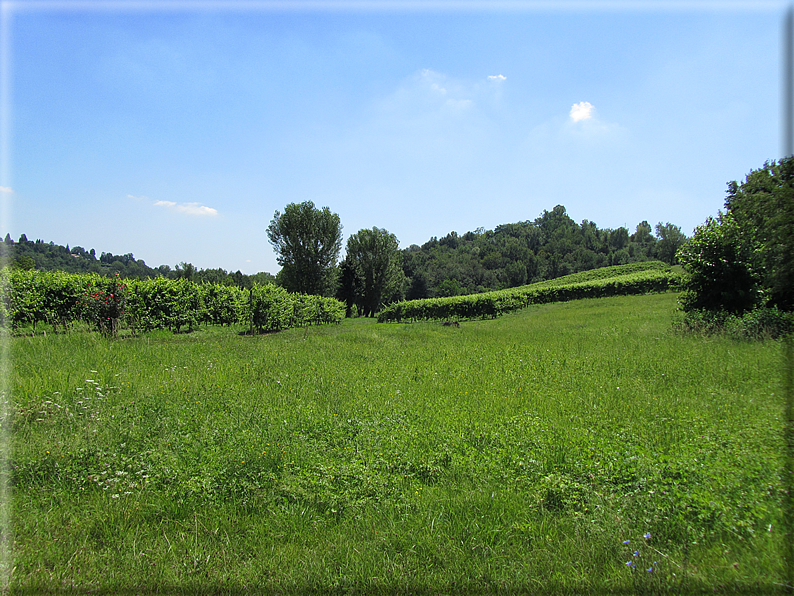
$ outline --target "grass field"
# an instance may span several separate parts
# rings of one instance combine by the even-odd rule
[[[434,323],[380,324],[364,319],[255,337],[239,335],[241,329],[210,328],[179,336],[164,332],[110,341],[91,333],[12,338],[11,410],[14,543],[11,588],[20,592],[65,590],[234,593],[277,592],[443,593],[524,592],[776,592],[787,579],[784,558],[782,344],[676,335],[671,328],[678,295],[669,293],[579,301],[533,307],[493,320],[464,322],[459,329]]]

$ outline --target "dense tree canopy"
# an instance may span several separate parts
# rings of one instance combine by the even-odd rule
[[[788,311],[794,310],[794,174],[794,156],[766,163],[761,169],[751,171],[743,183],[729,182],[725,204],[726,212],[700,226],[691,241],[681,247],[676,255],[690,275],[687,291],[683,300],[685,310],[724,310],[739,314],[758,305],[775,306]]]
[[[345,298],[349,299],[351,294],[355,297],[355,301],[364,316],[372,316],[378,311],[385,301],[392,301],[400,297],[402,285],[405,278],[402,269],[402,256],[399,250],[399,243],[395,235],[374,226],[372,229],[362,229],[348,239],[343,272],[343,283],[352,284],[354,291],[350,292],[350,287],[344,289]]]
[[[499,225],[493,230],[478,229],[461,235],[453,232],[442,238],[432,238],[422,246],[412,245],[402,251],[404,272],[409,281],[406,297],[410,299],[473,293],[518,286],[604,266],[659,259],[674,263],[675,249],[685,238],[678,227],[669,223],[656,225],[658,239],[654,237],[651,225],[646,221],[640,222],[631,236],[626,228],[600,229],[595,222],[584,220],[579,224],[569,217],[564,206],[559,205],[550,211],[544,211],[534,220]]]
[[[668,222],[667,224],[658,223],[655,228],[658,239],[656,246],[656,254],[658,259],[671,265],[677,263],[676,255],[677,251],[686,241],[686,236],[682,233],[681,228]]]
[[[768,162],[760,169],[752,171],[741,185],[734,181],[729,184],[725,207],[736,221],[741,231],[741,242],[751,249],[749,263],[758,276],[759,282],[764,289],[767,304],[790,311],[794,309],[794,156],[779,160]]]
[[[279,283],[289,291],[309,294],[326,295],[333,293],[334,287],[334,270],[341,248],[342,227],[339,216],[331,212],[328,207],[317,209],[312,201],[307,201],[299,204],[291,203],[285,207],[284,213],[276,212],[267,230],[268,237],[277,254],[277,261],[283,267],[277,276]]]

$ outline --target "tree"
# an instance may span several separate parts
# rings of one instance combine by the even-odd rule
[[[734,181],[729,183],[725,207],[736,221],[741,231],[740,241],[751,250],[749,260],[765,292],[767,305],[776,306],[787,311],[794,310],[794,155],[777,161],[766,162],[761,169],[751,171],[741,185]]]
[[[292,203],[286,206],[283,214],[277,210],[267,230],[268,237],[277,254],[277,261],[283,267],[277,277],[279,283],[289,291],[320,295],[330,295],[333,288],[333,270],[340,252],[342,227],[338,215],[330,212],[329,208],[317,209],[311,201],[298,204]]]
[[[741,232],[740,227],[730,213],[724,214],[720,213],[718,218],[709,218],[706,223],[696,229],[693,238],[679,249],[676,256],[689,275],[681,301],[684,311],[707,310],[712,311],[723,310],[731,313],[740,314],[750,309],[758,303],[760,297],[758,279],[749,262],[750,256],[749,247],[740,240]]]
[[[339,267],[339,280],[336,298],[345,303],[346,307],[345,317],[349,318],[352,316],[353,308],[360,294],[360,289],[359,276],[356,269],[356,265],[348,255],[342,262]]]
[[[180,262],[175,268],[177,280],[183,278],[189,281],[193,281],[194,276],[197,274],[197,270],[195,266],[191,263]]]
[[[636,226],[635,233],[631,237],[631,241],[637,243],[644,244],[648,243],[652,243],[654,239],[651,233],[652,229],[650,225],[647,221],[643,221]]]
[[[671,265],[677,264],[676,253],[678,249],[686,240],[686,236],[681,232],[681,228],[670,223],[662,224],[660,221],[655,228],[657,239],[656,250],[657,258]]]
[[[442,297],[457,296],[461,294],[462,290],[459,283],[457,279],[446,279],[438,285],[436,293],[438,297]]]
[[[358,282],[357,300],[364,316],[372,317],[392,294],[400,290],[404,277],[402,269],[402,256],[399,250],[399,243],[395,235],[374,226],[372,229],[362,229],[348,239],[346,261],[354,268]]]
[[[622,249],[628,245],[630,239],[629,238],[628,230],[624,227],[620,227],[611,231],[609,237],[609,246],[615,251]]]
[[[12,265],[17,268],[23,270],[31,270],[35,268],[35,262],[33,258],[28,256],[18,256]]]
[[[693,238],[679,249],[677,257],[690,275],[683,303],[685,310],[701,309],[726,311],[740,314],[756,306],[775,306],[787,311],[794,310],[794,157],[788,157],[778,161],[766,162],[762,168],[750,172],[743,183],[729,182],[725,205],[726,211],[697,229]]]

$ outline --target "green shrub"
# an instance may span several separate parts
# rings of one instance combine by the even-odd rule
[[[794,329],[794,313],[783,312],[776,308],[757,307],[741,315],[736,315],[723,310],[711,310],[701,309],[685,312],[683,318],[674,325],[679,332],[700,334],[707,336],[725,335],[738,340],[751,340],[774,339],[789,335]]]

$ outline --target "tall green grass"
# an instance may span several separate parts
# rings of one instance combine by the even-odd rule
[[[719,589],[774,590],[785,581],[782,541],[783,408],[780,381],[781,344],[678,335],[671,330],[676,294],[662,294],[578,301],[534,307],[493,320],[468,322],[455,329],[434,323],[382,324],[359,318],[334,326],[244,338],[237,330],[212,328],[181,336],[162,333],[114,341],[90,333],[13,338],[12,413],[5,422],[13,430],[14,450],[11,465],[15,537],[12,588],[50,591],[72,587],[82,590],[309,591],[456,593],[491,591],[691,591]]]

